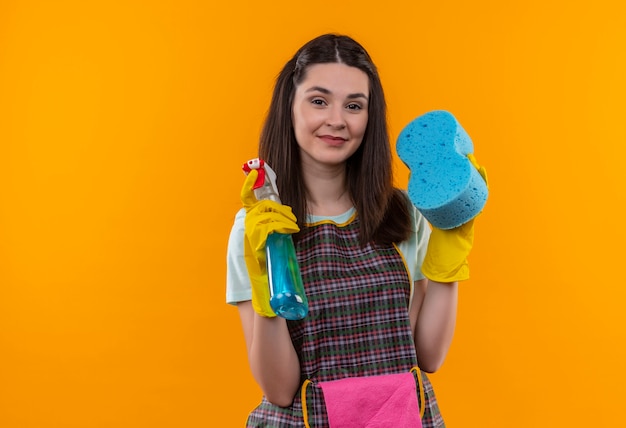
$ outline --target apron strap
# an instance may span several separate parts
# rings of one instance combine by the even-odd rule
[[[422,419],[424,415],[425,411],[425,394],[424,390],[423,381],[419,367],[415,366],[410,370],[415,374],[417,378],[419,393],[420,415],[420,419]]]
[[[303,384],[301,388],[301,401],[303,417],[305,428],[310,428],[310,426],[308,422],[308,413],[306,399],[306,394],[307,386],[312,382],[308,379],[306,379]]]

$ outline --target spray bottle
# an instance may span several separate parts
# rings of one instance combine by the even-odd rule
[[[306,297],[291,235],[279,233],[272,233],[267,237],[266,248],[266,258],[270,297],[270,306],[278,316],[291,320],[303,319],[308,314],[308,301]],[[242,168],[247,175],[253,169],[258,170],[258,177],[254,185],[254,194],[258,200],[271,200],[281,204],[276,183],[276,175],[269,165],[260,159],[255,158],[244,164]]]

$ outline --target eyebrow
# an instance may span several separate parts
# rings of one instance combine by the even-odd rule
[[[318,86],[314,86],[304,91],[307,92],[313,92],[317,91],[327,95],[331,94],[331,91],[325,88]],[[351,99],[363,98],[368,101],[368,97],[365,94],[361,93],[354,93],[352,94],[348,94],[346,98]]]

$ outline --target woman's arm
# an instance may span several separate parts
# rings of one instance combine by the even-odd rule
[[[444,361],[450,346],[454,332],[456,321],[458,297],[458,282],[448,283],[441,283],[426,279],[415,281],[414,293],[410,310],[410,316],[419,367],[424,371],[432,373],[439,369]]]
[[[278,406],[287,407],[291,404],[300,384],[300,374],[299,361],[290,337],[285,319],[279,317],[269,318],[258,315],[254,310],[250,301],[238,303],[238,308],[243,328],[250,367],[254,378],[261,388],[268,401]]]

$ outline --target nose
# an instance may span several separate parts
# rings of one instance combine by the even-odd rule
[[[328,114],[326,122],[327,126],[328,126],[334,129],[342,129],[346,127],[346,121],[345,121],[343,108],[339,105],[335,105],[328,109]]]

